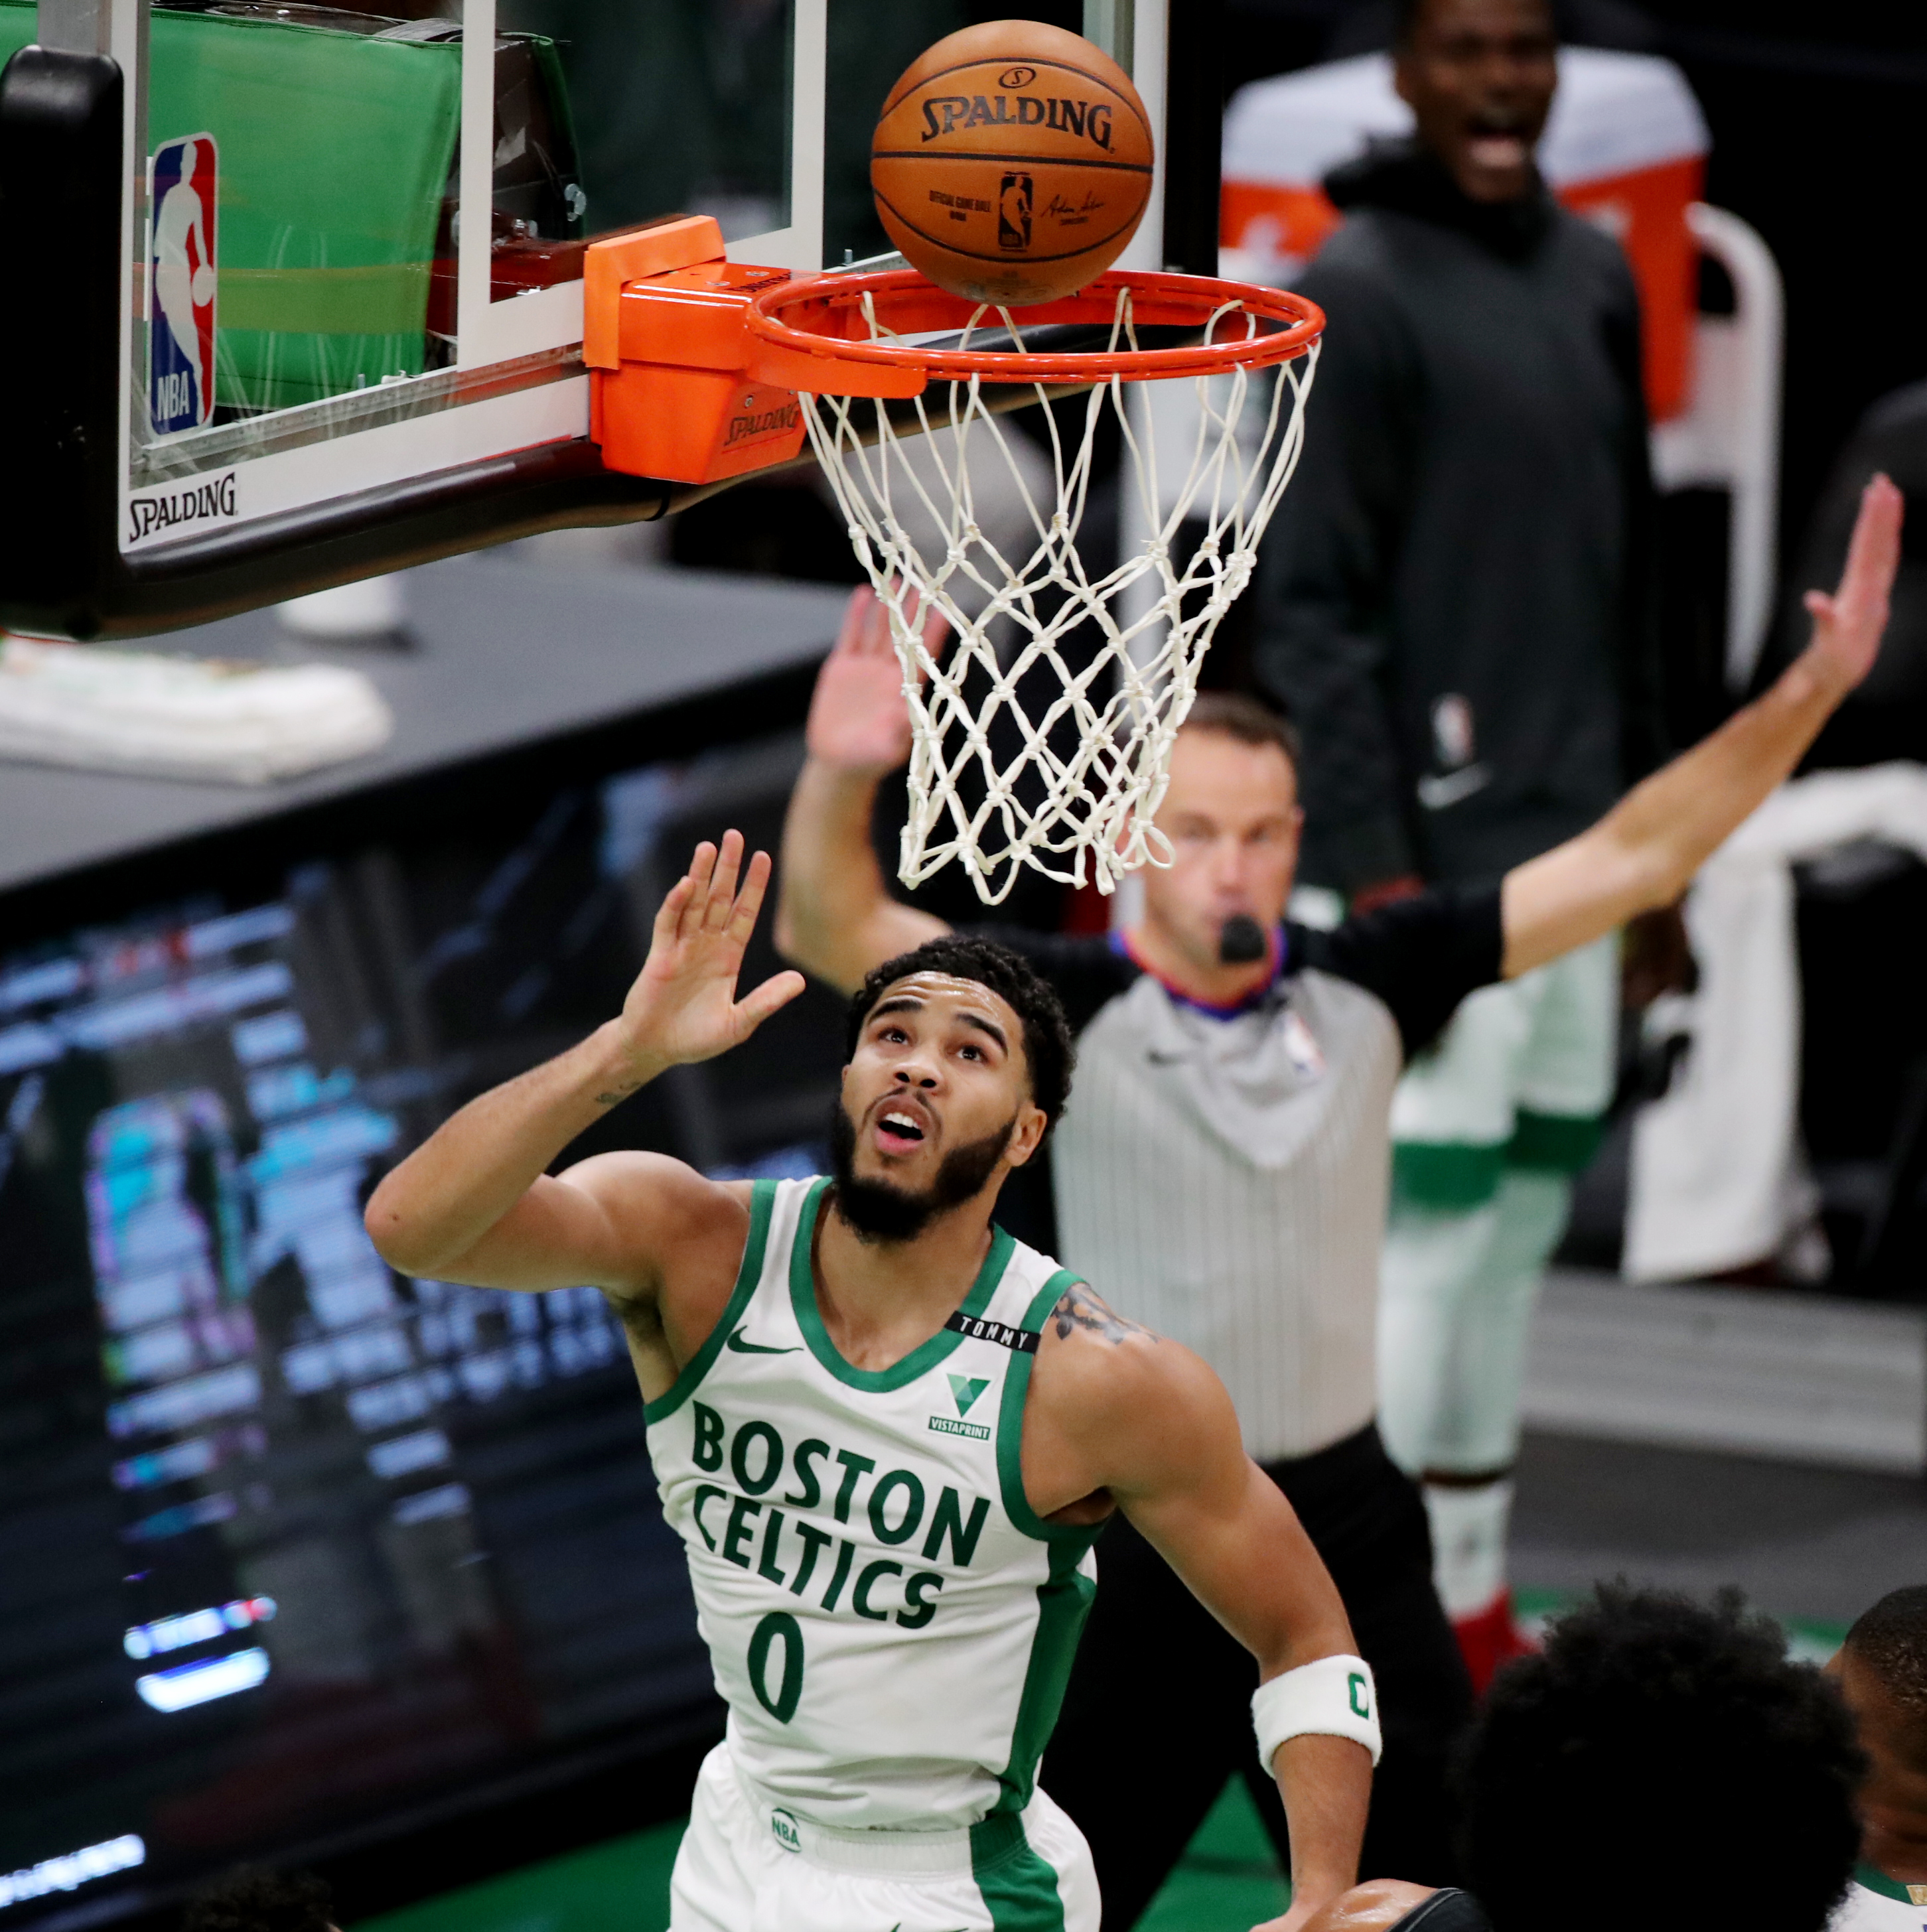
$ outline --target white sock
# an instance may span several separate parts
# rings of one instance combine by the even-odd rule
[[[1435,1580],[1444,1608],[1452,1621],[1460,1622],[1489,1608],[1506,1585],[1505,1547],[1514,1484],[1508,1478],[1472,1486],[1424,1484],[1423,1490],[1433,1544]]]

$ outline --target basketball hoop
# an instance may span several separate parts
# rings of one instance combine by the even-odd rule
[[[902,836],[899,878],[914,886],[956,860],[986,904],[1007,897],[1022,866],[1109,894],[1129,872],[1172,856],[1152,820],[1166,786],[1172,743],[1195,697],[1199,664],[1220,618],[1250,580],[1257,544],[1296,465],[1324,316],[1310,302],[1284,292],[1211,278],[1132,272],[1105,274],[1076,296],[1016,311],[971,304],[905,271],[798,279],[765,290],[749,304],[745,326],[801,395],[811,446],[844,513],[855,553],[888,611],[913,726],[909,817]],[[1148,540],[1103,576],[1087,574],[1078,552],[1097,430],[1110,411],[1123,434],[1122,488],[1138,491]],[[986,388],[1028,386],[1040,401],[1081,390],[1082,434],[1067,434],[1048,409],[1055,502],[1042,504],[1025,485]],[[1035,542],[1027,556],[1004,556],[982,534],[972,513],[969,445],[991,446],[1028,506]],[[1127,384],[1192,378],[1199,408],[1189,448],[1160,465],[1151,412],[1127,406]],[[911,461],[904,440],[944,427],[955,433],[941,464]],[[940,658],[923,642],[921,617],[934,608],[949,620],[956,641]],[[1053,694],[1040,712],[1019,704],[1019,682],[1042,669]],[[1064,348],[1037,340],[1079,324],[1103,346]],[[943,554],[926,554],[905,526],[911,520],[939,532]],[[1202,524],[1201,540],[1181,559],[1178,532],[1188,519]],[[1146,331],[1183,334],[1172,346],[1143,346]],[[990,735],[998,726],[1016,745],[999,756]],[[974,776],[983,794],[973,804],[962,788]],[[1277,367],[1268,392],[1253,376]]]

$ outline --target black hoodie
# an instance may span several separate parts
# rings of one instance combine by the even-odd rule
[[[1326,310],[1329,326],[1309,409],[1304,456],[1265,544],[1256,588],[1258,676],[1297,720],[1304,738],[1304,877],[1346,890],[1409,872],[1447,880],[1494,876],[1586,827],[1664,755],[1651,580],[1651,500],[1636,295],[1625,257],[1610,238],[1559,208],[1543,189],[1505,205],[1472,202],[1426,151],[1404,143],[1376,148],[1325,184],[1348,218],[1297,285]]]

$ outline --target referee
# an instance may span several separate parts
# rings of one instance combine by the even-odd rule
[[[1882,477],[1870,484],[1838,596],[1814,599],[1814,643],[1771,691],[1631,794],[1593,828],[1487,885],[1433,889],[1318,933],[1284,921],[1300,836],[1293,746],[1284,726],[1252,700],[1201,695],[1178,738],[1157,822],[1174,851],[1169,868],[1146,869],[1142,920],[1106,938],[994,929],[1055,985],[1079,1036],[1077,1101],[1058,1129],[1052,1161],[1060,1252],[1120,1309],[1205,1356],[1233,1394],[1249,1451],[1284,1490],[1331,1571],[1377,1683],[1385,1743],[1361,1869],[1434,1883],[1450,1876],[1445,1768],[1471,1702],[1464,1668],[1433,1587],[1427,1517],[1415,1486],[1387,1458],[1374,1425],[1374,1316],[1387,1192],[1391,1099],[1405,1059],[1438,1033],[1465,994],[1594,941],[1641,909],[1671,902],[1706,856],[1787,774],[1876,653],[1898,544],[1900,494]],[[1110,1926],[1128,1927],[1154,1894],[1230,1775],[1242,1773],[1281,1849],[1285,1820],[1249,1747],[1250,1661],[1125,1525],[1103,1538],[1100,1588],[1049,1760],[1051,1787],[1091,1842]],[[889,896],[871,842],[875,790],[910,750],[901,676],[882,608],[860,590],[818,684],[784,837],[776,942],[787,956],[839,988],[944,929],[942,922]]]

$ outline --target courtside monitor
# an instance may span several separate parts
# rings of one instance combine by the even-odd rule
[[[773,845],[803,752],[799,734],[702,745],[701,717],[678,714],[693,754],[608,771],[593,747],[536,768],[513,760],[421,782],[380,825],[354,804],[310,816],[296,838],[249,829],[27,905],[11,898],[0,954],[0,1928],[69,1932],[139,1914],[171,1924],[184,1894],[241,1862],[363,1871],[341,1910],[377,1910],[542,1848],[641,1828],[686,1802],[662,1763],[705,1746],[721,1725],[680,1549],[658,1506],[635,1373],[617,1318],[593,1288],[519,1295],[395,1276],[367,1239],[362,1206],[383,1173],[471,1094],[541,1060],[614,1011],[638,965],[656,905],[697,838],[734,825]],[[816,991],[747,1048],[639,1095],[581,1147],[653,1147],[723,1174],[818,1172],[837,1074],[839,1001]],[[778,967],[765,930],[748,970]]]
[[[965,16],[939,1],[778,0],[743,10],[630,0],[393,0],[374,10],[260,0],[0,0],[0,195],[17,232],[35,239],[0,314],[17,496],[0,539],[0,625],[29,634],[86,638],[152,633],[548,527],[660,517],[719,479],[617,472],[595,437],[584,342],[584,265],[597,241],[711,217],[724,283],[861,262],[888,249],[869,195],[871,131],[891,82]],[[1124,267],[1215,270],[1217,110],[1209,4],[1167,10],[1163,0],[1057,0],[1032,12],[1095,40],[1126,68],[1157,124],[1160,178]],[[620,259],[656,273],[647,241]],[[749,465],[797,458],[773,442]]]

